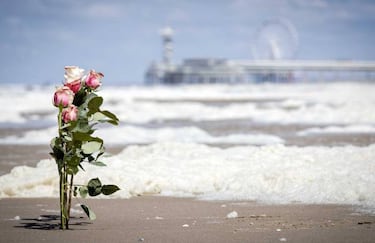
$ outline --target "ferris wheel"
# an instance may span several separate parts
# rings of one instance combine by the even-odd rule
[[[271,60],[292,59],[295,57],[297,52],[299,43],[297,31],[291,22],[286,19],[280,18],[266,20],[260,27],[257,31],[255,35],[255,39],[252,48],[252,52],[254,60]]]

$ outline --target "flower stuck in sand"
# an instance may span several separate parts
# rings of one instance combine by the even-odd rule
[[[93,135],[95,131],[94,127],[96,124],[106,122],[117,126],[119,121],[116,115],[106,110],[100,109],[104,99],[97,95],[95,91],[101,84],[101,79],[105,76],[101,73],[98,73],[92,70],[85,77],[84,70],[76,66],[65,66],[64,86],[56,88],[53,98],[53,105],[59,108],[58,117],[58,136],[52,139],[51,144],[52,153],[50,153],[56,162],[60,180],[59,186],[60,198],[60,217],[61,229],[68,229],[70,216],[71,202],[73,196],[79,195],[84,198],[88,195],[93,197],[101,194],[106,195],[110,195],[120,189],[115,185],[102,185],[101,181],[97,178],[93,178],[84,185],[75,185],[73,182],[74,177],[80,170],[84,170],[85,163],[98,166],[105,166],[105,164],[99,160],[105,151],[104,145],[104,141],[100,138]],[[96,218],[95,214],[85,205],[81,204],[81,207],[91,220]]]

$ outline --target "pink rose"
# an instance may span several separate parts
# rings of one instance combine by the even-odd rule
[[[68,107],[67,106],[72,104],[74,97],[74,93],[67,87],[64,86],[59,88],[55,91],[53,100],[53,104],[57,107],[61,105],[64,107]]]
[[[70,105],[70,106],[64,109],[63,108],[62,114],[62,118],[65,124],[71,121],[76,121],[78,117],[78,110],[76,106],[72,105]]]
[[[65,83],[65,86],[69,88],[75,93],[76,93],[80,90],[81,86],[81,80],[79,79],[72,82],[68,83]]]
[[[82,78],[84,74],[84,70],[76,66],[65,66],[65,75],[64,73],[65,83],[64,81],[65,86],[69,87],[74,93],[76,93],[80,90],[81,86],[81,78]]]
[[[86,86],[91,88],[94,89],[98,88],[101,84],[101,80],[104,76],[103,74],[99,72],[95,72],[95,70],[91,70],[86,80]]]

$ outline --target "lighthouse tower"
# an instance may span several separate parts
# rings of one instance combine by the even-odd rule
[[[163,44],[163,62],[166,66],[171,64],[171,62],[173,51],[172,41],[173,29],[169,27],[164,27],[166,28],[161,29],[160,34],[162,38]]]

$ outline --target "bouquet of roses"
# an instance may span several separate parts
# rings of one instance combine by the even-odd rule
[[[97,123],[109,123],[117,126],[119,121],[115,114],[105,110],[100,109],[104,99],[96,94],[101,84],[101,80],[104,76],[102,73],[91,70],[89,73],[85,74],[83,69],[76,66],[65,66],[64,85],[57,88],[54,94],[53,101],[54,106],[59,109],[58,116],[58,136],[52,139],[51,144],[52,151],[51,154],[55,159],[57,166],[60,180],[59,185],[61,229],[68,229],[72,196],[79,195],[84,198],[88,195],[91,196],[96,196],[100,194],[109,195],[120,189],[115,185],[102,185],[101,181],[97,178],[91,179],[87,185],[75,185],[73,182],[74,177],[80,170],[84,170],[84,163],[89,163],[98,166],[105,166],[105,164],[99,160],[105,151],[102,138],[93,136]],[[82,204],[81,206],[90,219],[95,219],[95,215],[87,206]]]

